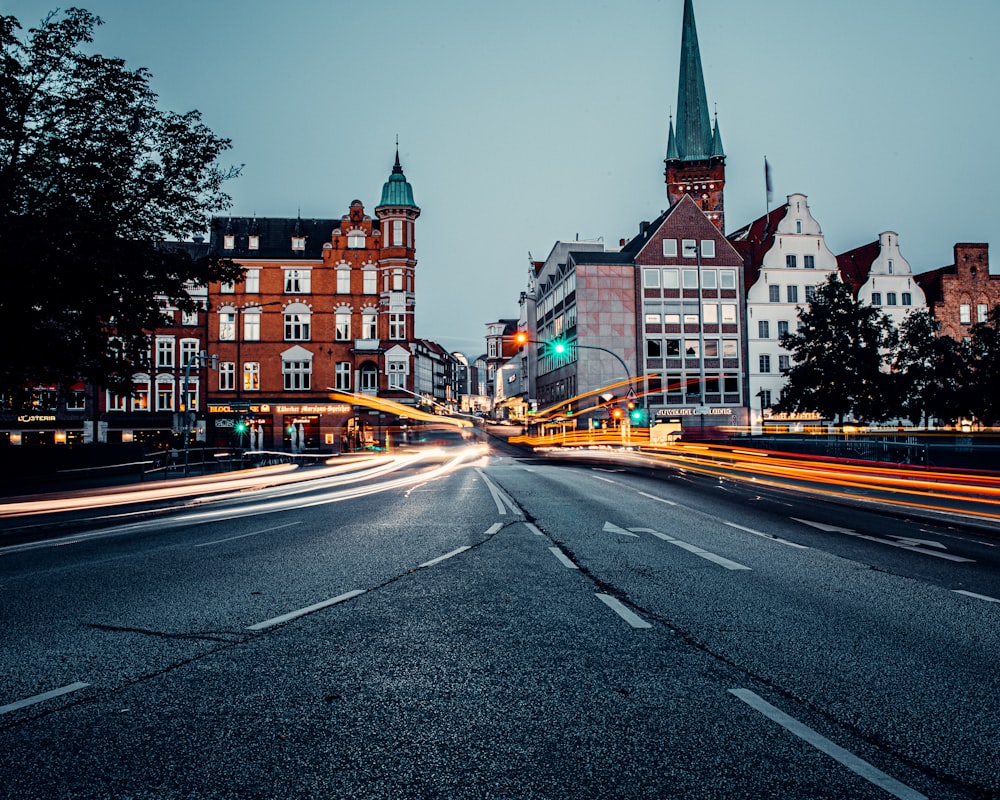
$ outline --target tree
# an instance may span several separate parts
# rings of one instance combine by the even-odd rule
[[[966,384],[967,388],[967,405],[972,416],[986,425],[991,425],[1000,420],[1000,306],[995,306],[989,313],[987,321],[973,325],[968,346],[969,379]]]
[[[925,424],[933,416],[950,423],[968,413],[964,408],[964,387],[967,382],[966,364],[959,344],[949,337],[937,335],[937,326],[931,313],[926,308],[909,313],[899,328],[899,343],[893,364],[893,372],[901,415],[918,424]]]
[[[165,240],[184,240],[206,229],[210,215],[231,205],[221,186],[240,170],[220,167],[215,162],[231,143],[211,133],[196,110],[183,114],[159,111],[146,69],[128,70],[122,60],[82,52],[101,20],[87,11],[71,8],[61,15],[53,13],[20,39],[21,24],[12,16],[0,16],[0,254],[4,288],[0,300],[0,392],[16,397],[35,384],[68,383],[84,380],[128,393],[132,375],[148,364],[148,331],[166,325],[165,305],[195,311],[189,288],[240,278],[243,270],[225,259],[193,259],[186,248],[164,246]]]
[[[867,421],[885,419],[892,414],[890,378],[884,368],[887,352],[895,345],[895,333],[890,320],[876,308],[858,303],[847,286],[832,274],[824,285],[818,286],[811,304],[799,311],[800,328],[781,337],[781,345],[791,352],[792,365],[786,373],[787,382],[776,408],[780,412],[818,412],[824,417],[842,422],[849,413]]]

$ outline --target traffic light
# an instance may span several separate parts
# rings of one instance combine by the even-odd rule
[[[622,419],[623,413],[623,409],[616,407],[611,410],[611,415],[613,419],[618,420]]]
[[[633,423],[638,425],[643,423],[645,419],[645,413],[644,409],[640,408],[633,408],[630,412],[630,418]]]
[[[242,419],[237,421],[234,427],[235,432],[241,435],[247,432],[248,427],[246,421]]]
[[[565,354],[568,350],[568,346],[564,341],[560,340],[555,340],[551,343],[551,347],[554,354],[561,355]]]
[[[516,344],[521,347],[528,343],[529,339],[527,332],[520,331],[515,334],[514,339]]]

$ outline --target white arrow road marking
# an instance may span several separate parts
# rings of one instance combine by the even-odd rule
[[[908,537],[904,537],[895,535],[891,535],[893,539],[895,539],[902,543],[914,546],[923,546],[939,548],[943,550],[947,549],[946,545],[938,541],[919,539]]]
[[[637,534],[628,531],[610,522],[606,522],[602,531],[632,537],[639,538]]]
[[[917,553],[955,562],[974,563],[975,560],[946,553],[923,549],[910,542],[918,542],[925,543],[924,540],[914,540],[903,537],[893,537],[901,540],[894,541],[859,533],[853,530],[799,518],[791,517],[794,521],[828,532],[838,532],[854,537],[895,547]],[[933,546],[944,548],[940,543],[933,543]]]
[[[635,531],[647,532],[656,537],[718,565],[730,570],[743,570],[750,571],[751,568],[710,552],[686,542],[667,535],[653,529],[643,528],[634,528]]]

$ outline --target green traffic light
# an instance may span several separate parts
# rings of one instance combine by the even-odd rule
[[[235,431],[241,434],[247,432],[247,424],[242,421],[236,423],[235,427]]]
[[[557,341],[552,344],[553,351],[557,354],[561,354],[565,353],[567,348],[565,343],[561,341]]]

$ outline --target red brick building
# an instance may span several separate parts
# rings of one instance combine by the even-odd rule
[[[927,304],[939,326],[940,334],[949,336],[958,341],[968,337],[971,326],[976,323],[985,321],[990,310],[1000,302],[1000,275],[990,275],[988,243],[956,243],[954,247],[954,263],[945,267],[915,275],[914,279],[926,294]]]
[[[241,422],[248,425],[244,444],[254,448],[290,450],[337,450],[362,444],[385,421],[368,419],[369,412],[329,400],[329,389],[389,397],[411,405],[414,401],[414,361],[415,222],[420,213],[397,157],[373,218],[358,199],[340,219],[265,218],[214,218],[210,244],[212,251],[231,258],[247,269],[244,283],[210,286],[207,329],[207,350],[218,357],[217,369],[207,377],[207,441],[217,446],[232,443]]]

